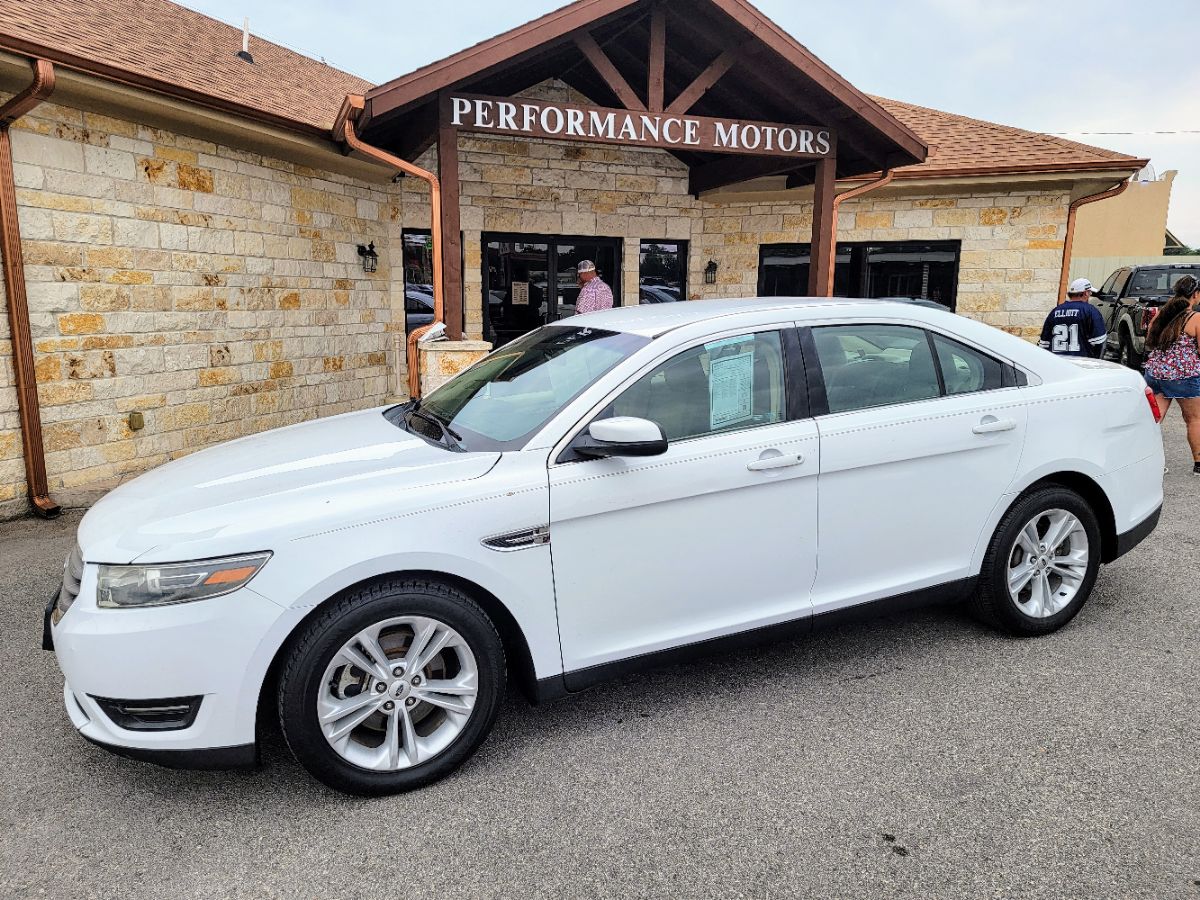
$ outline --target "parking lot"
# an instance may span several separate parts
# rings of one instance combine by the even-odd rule
[[[56,585],[79,515],[0,524],[0,648],[9,686],[0,696],[0,894],[23,897],[825,897],[1200,897],[1200,770],[1197,675],[1200,664],[1200,477],[1192,477],[1176,410],[1166,432],[1170,467],[1163,524],[1147,544],[1103,572],[1091,602],[1067,630],[1043,640],[1001,638],[952,609],[908,614],[634,678],[540,709],[511,697],[491,739],[456,777],[415,794],[371,801],[338,796],[313,782],[290,760],[278,737],[269,739],[258,771],[231,773],[173,772],[111,756],[78,738],[61,707],[61,678],[52,656],[39,650],[41,606]]]

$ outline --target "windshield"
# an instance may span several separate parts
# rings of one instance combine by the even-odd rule
[[[649,343],[649,338],[581,327],[549,326],[537,330],[496,351],[429,395],[421,404],[416,415],[410,415],[413,406],[397,407],[391,421],[438,442],[445,437],[439,421],[458,444],[456,448],[471,451],[500,451],[520,448],[530,437],[602,375]]]
[[[1134,272],[1127,292],[1128,296],[1170,296],[1173,292],[1175,283],[1187,274],[1200,275],[1200,267],[1179,267],[1177,268],[1149,269],[1140,269]]]

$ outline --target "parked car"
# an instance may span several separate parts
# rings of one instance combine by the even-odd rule
[[[1189,274],[1200,277],[1200,264],[1181,263],[1132,266],[1119,269],[1111,275],[1093,295],[1092,302],[1103,314],[1107,326],[1108,340],[1104,355],[1139,370],[1145,359],[1145,337],[1154,316],[1171,297],[1175,283],[1182,277]]]
[[[47,610],[46,641],[58,654],[68,715],[85,738],[124,755],[182,767],[252,764],[260,715],[278,716],[287,743],[308,772],[336,789],[369,796],[416,788],[449,774],[476,750],[492,728],[510,677],[536,701],[563,696],[628,673],[899,605],[965,599],[979,617],[1011,635],[1042,636],[1065,626],[1086,602],[1101,568],[1151,534],[1162,503],[1163,445],[1141,377],[1112,363],[1057,357],[981,323],[916,306],[880,302],[771,299],[619,307],[539,329],[489,356],[421,401],[313,421],[239,440],[176,460],[112,491],[83,517],[59,593]]]
[[[879,299],[883,301],[905,303],[912,304],[928,308],[946,311],[951,311],[948,305],[932,300],[926,298],[903,296],[897,296],[895,297],[884,297]]]

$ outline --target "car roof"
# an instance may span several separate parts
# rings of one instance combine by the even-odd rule
[[[797,321],[819,318],[835,310],[839,314],[877,314],[889,312],[910,315],[917,309],[924,309],[914,304],[877,300],[801,297],[772,297],[745,299],[716,299],[620,307],[578,315],[557,323],[592,327],[654,338],[681,327],[701,322],[749,314],[778,311],[791,313]]]

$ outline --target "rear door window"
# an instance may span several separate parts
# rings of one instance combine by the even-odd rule
[[[885,324],[821,326],[811,330],[824,384],[829,413],[836,413],[938,398],[942,392],[938,371],[925,330],[916,327]]]

